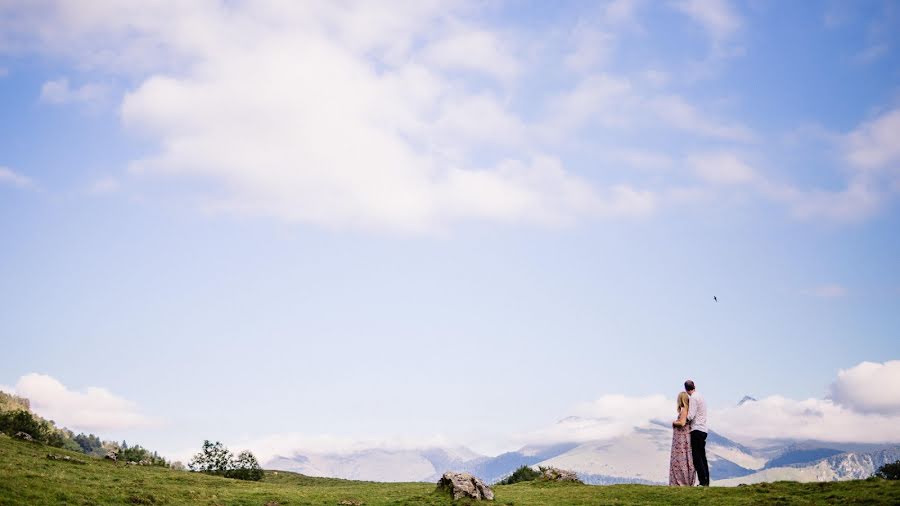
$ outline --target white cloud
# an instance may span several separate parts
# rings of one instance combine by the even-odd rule
[[[475,71],[502,80],[512,79],[519,73],[519,65],[516,59],[511,53],[508,46],[495,34],[485,30],[466,28],[452,33],[433,42],[424,49],[422,57],[428,62],[442,69]]]
[[[703,136],[738,142],[751,142],[755,140],[755,134],[748,128],[741,124],[715,120],[702,113],[680,96],[674,95],[655,97],[649,104],[651,110],[662,120],[674,127],[681,129]]]
[[[632,123],[636,120],[631,113],[636,101],[635,93],[629,81],[605,74],[594,74],[583,78],[571,89],[549,100],[547,106],[547,120],[537,129],[542,137],[560,141],[587,124],[593,122],[609,127],[621,127]]]
[[[760,183],[761,190],[764,195],[787,204],[793,216],[799,219],[824,219],[837,222],[858,222],[873,215],[879,208],[883,200],[883,195],[866,182],[859,180],[852,180],[847,187],[841,190],[803,190],[792,186],[775,184],[765,181]]]
[[[831,388],[831,398],[797,400],[778,395],[727,407],[710,406],[709,425],[712,430],[746,444],[772,439],[811,439],[838,442],[879,443],[900,443],[900,434],[895,430],[900,423],[900,361],[889,361],[882,364],[865,362],[839,373]],[[347,454],[369,449],[379,449],[395,451],[444,447],[472,446],[473,439],[480,440],[480,448],[491,448],[490,454],[516,450],[525,446],[572,442],[602,441],[629,434],[636,428],[662,423],[666,425],[676,417],[676,397],[658,394],[642,396],[611,394],[573,406],[572,415],[546,427],[517,433],[489,436],[485,434],[472,435],[462,438],[438,434],[430,436],[390,436],[358,438],[345,436],[292,433],[278,434],[236,442],[229,446],[251,449],[265,460],[276,455],[289,456],[299,452],[305,454]]]
[[[616,162],[621,163],[629,167],[647,170],[658,170],[671,168],[673,164],[672,158],[664,154],[645,150],[629,149],[614,149],[605,153],[606,157]]]
[[[755,170],[733,154],[724,152],[712,153],[693,155],[688,158],[688,162],[698,177],[708,183],[729,185],[746,184],[755,181],[757,177]]]
[[[875,118],[862,124],[846,136],[847,154],[847,159],[851,165],[862,170],[869,170],[892,169],[900,173],[900,108],[894,108]]]
[[[572,36],[574,49],[564,58],[565,67],[578,72],[584,72],[606,63],[615,50],[616,40],[615,34],[579,24]]]
[[[76,88],[71,88],[67,78],[61,78],[59,79],[45,82],[41,89],[40,100],[45,103],[56,104],[79,103],[94,103],[102,100],[107,96],[109,89],[104,85],[93,83],[88,83]]]
[[[104,388],[89,387],[81,391],[73,391],[51,376],[35,373],[30,373],[20,378],[14,389],[15,394],[29,399],[33,411],[45,418],[53,420],[59,425],[78,430],[98,432],[152,426],[158,422],[140,413],[134,403],[113,394]]]
[[[891,415],[900,415],[900,360],[894,360],[881,363],[863,362],[851,368],[839,371],[837,379],[830,387],[831,398],[835,403],[861,413]]]
[[[720,40],[728,38],[741,28],[742,21],[727,0],[683,0],[675,3],[676,8],[690,17],[696,22],[703,26],[714,40]]]
[[[805,290],[804,293],[810,295],[827,298],[836,298],[846,296],[848,291],[844,286],[832,283],[830,284],[824,284],[808,290]]]
[[[124,97],[120,110],[123,125],[157,143],[160,151],[131,165],[136,173],[200,179],[206,183],[201,199],[205,209],[267,216],[329,227],[380,229],[410,233],[439,232],[458,220],[482,220],[515,223],[563,224],[596,215],[642,214],[652,207],[649,193],[628,186],[596,187],[566,170],[561,161],[529,142],[531,133],[500,96],[465,85],[460,73],[475,72],[504,81],[520,73],[512,38],[460,22],[452,6],[414,3],[407,9],[380,9],[368,4],[307,3],[276,10],[264,4],[150,4],[140,10],[118,5],[92,5],[83,10],[64,2],[55,11],[36,17],[37,32],[47,50],[69,54],[78,64],[114,72],[147,73],[136,80],[140,84]],[[73,89],[65,79],[45,84],[44,101],[87,100],[100,94],[88,85]],[[482,146],[497,150],[487,157],[482,156]]]
[[[6,167],[0,166],[0,184],[9,184],[21,188],[33,187],[33,183],[31,179],[12,170]]]
[[[748,402],[739,406],[714,411],[710,417],[714,429],[739,440],[786,439],[812,439],[825,441],[871,443],[900,442],[900,436],[896,429],[900,422],[900,417],[859,413],[836,404],[830,400],[816,399],[796,400],[778,396],[770,396],[754,402]]]

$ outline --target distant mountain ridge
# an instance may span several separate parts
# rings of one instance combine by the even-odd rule
[[[344,454],[308,453],[276,457],[265,464],[266,468],[298,472],[306,475],[377,481],[436,481],[445,470],[470,472],[491,483],[501,480],[520,466],[553,466],[573,470],[587,483],[598,484],[639,483],[644,484],[667,484],[672,432],[668,424],[656,422],[635,428],[626,434],[601,440],[562,443],[539,446],[531,445],[492,457],[480,455],[466,448],[432,448],[399,450],[373,449]],[[777,480],[830,481],[869,477],[880,465],[900,459],[900,446],[784,440],[748,446],[711,431],[707,440],[707,452],[714,484],[729,485]],[[572,417],[558,423],[573,423]]]
[[[465,471],[473,473],[489,482],[495,482],[507,476],[520,466],[553,466],[576,471],[585,482],[597,484],[630,483],[658,484],[667,482],[669,456],[672,435],[671,428],[659,423],[652,423],[646,426],[635,428],[627,434],[609,439],[584,442],[572,442],[541,446],[529,446],[493,457],[481,456],[465,450],[450,451],[440,448],[427,448],[419,450],[390,450],[378,449],[359,451],[347,454],[325,454],[303,453],[288,457],[280,456],[272,459],[265,464],[266,468],[297,472],[308,475],[379,481],[436,481],[445,470]],[[753,456],[748,448],[713,432],[710,436],[708,450],[713,476],[733,477],[751,474],[764,465],[765,461]],[[459,456],[468,453],[468,459]]]
[[[882,465],[900,460],[900,445],[896,445],[868,451],[850,451],[837,454],[809,462],[797,463],[775,467],[768,467],[755,473],[739,477],[723,480],[718,484],[727,485],[749,484],[782,480],[803,482],[824,481],[838,481],[868,478]],[[798,452],[787,452],[790,454]]]

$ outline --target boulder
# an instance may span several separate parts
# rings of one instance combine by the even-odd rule
[[[14,434],[14,438],[20,439],[24,441],[32,442],[34,441],[33,437],[29,434],[25,432],[19,431]]]
[[[579,479],[574,471],[566,470],[550,467],[541,468],[542,474],[542,479],[547,481],[568,482],[574,482],[581,483],[581,480]]]
[[[70,457],[70,456],[65,455],[51,454],[47,454],[47,458],[50,460],[61,461],[77,464],[86,464],[87,462],[83,460]]]
[[[443,474],[437,485],[438,490],[450,493],[455,500],[463,498],[468,498],[478,500],[494,500],[494,494],[491,488],[486,485],[483,481],[469,473],[448,472]]]
[[[118,451],[116,450],[109,450],[105,455],[104,459],[108,459],[114,461],[112,462],[116,462],[118,458]]]

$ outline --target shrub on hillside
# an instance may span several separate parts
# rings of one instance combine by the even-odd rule
[[[152,452],[138,445],[128,446],[124,440],[118,448],[118,459],[125,462],[133,462],[165,467],[169,465],[165,459],[159,456],[156,452]]]
[[[501,485],[507,485],[525,481],[534,481],[542,476],[542,472],[532,469],[530,466],[524,465],[517,469],[507,478],[497,483]]]
[[[99,456],[104,454],[102,442],[99,437],[93,434],[85,435],[83,432],[74,437],[74,441],[79,445],[81,451],[86,454]]]
[[[879,478],[890,480],[900,480],[900,460],[893,463],[888,463],[883,465],[876,471],[875,476]]]
[[[245,450],[238,454],[237,458],[233,460],[231,468],[225,475],[229,477],[242,480],[259,481],[263,476],[263,472],[255,456],[250,452]]]
[[[0,431],[11,436],[19,432],[24,432],[30,435],[36,441],[43,443],[47,443],[48,433],[46,425],[40,420],[27,411],[19,409],[11,411],[7,411],[0,413]]]

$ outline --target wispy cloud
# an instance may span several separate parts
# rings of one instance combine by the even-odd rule
[[[871,45],[870,45],[857,53],[854,58],[858,62],[864,64],[870,64],[880,59],[888,53],[889,45],[885,43],[876,43]]]
[[[102,84],[88,83],[74,88],[70,87],[68,79],[64,78],[48,81],[42,85],[40,97],[41,102],[52,104],[82,103],[89,104],[98,102],[107,98],[109,91],[108,87]]]
[[[742,27],[742,20],[728,0],[683,0],[674,3],[676,7],[706,29],[710,36],[716,41],[721,41],[730,37]]]
[[[117,179],[110,177],[104,177],[95,180],[90,183],[87,188],[87,192],[93,194],[106,194],[113,193],[119,190],[121,185]]]
[[[21,188],[26,188],[33,187],[34,185],[33,181],[28,177],[18,173],[7,167],[0,166],[0,184],[9,184]]]
[[[734,154],[725,152],[718,153],[706,153],[689,156],[687,161],[699,178],[709,183],[731,185],[752,183],[757,177],[755,170]]]
[[[839,284],[831,283],[817,286],[811,289],[803,290],[803,293],[809,295],[826,298],[834,298],[843,297],[848,294],[847,288]]]

